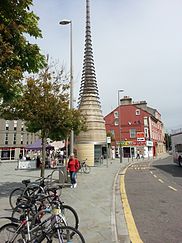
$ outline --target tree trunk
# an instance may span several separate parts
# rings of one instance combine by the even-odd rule
[[[40,175],[43,179],[45,175],[45,164],[46,150],[46,139],[44,136],[42,139],[42,162],[41,171],[41,175]]]

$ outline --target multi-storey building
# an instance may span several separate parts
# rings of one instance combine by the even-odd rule
[[[38,138],[37,134],[27,132],[23,121],[21,120],[8,120],[0,119],[0,160],[15,160],[19,158],[19,154],[20,154],[24,155],[25,149],[28,144],[31,144],[35,142]]]
[[[116,156],[119,156],[119,148],[121,145],[122,153],[123,157],[136,157],[138,151],[141,156],[148,157],[152,157],[165,152],[165,146],[164,137],[165,137],[163,124],[161,120],[161,115],[157,110],[147,106],[147,101],[132,102],[132,98],[126,96],[120,100],[120,105],[115,109],[107,115],[105,117],[105,124],[107,133],[110,133],[112,137],[112,143],[111,141],[112,150],[116,150],[115,151]]]

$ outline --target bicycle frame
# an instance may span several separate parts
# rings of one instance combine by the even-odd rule
[[[22,219],[20,225],[14,224],[17,225],[17,229],[12,238],[10,241],[10,242],[14,242],[14,241],[19,233],[20,234],[22,229],[26,226],[27,232],[27,239],[23,239],[26,243],[30,242],[34,242],[32,241],[37,240],[37,243],[41,243],[46,237],[49,237],[49,233],[51,233],[53,227],[54,228],[56,229],[59,225],[60,221],[61,220],[66,227],[67,225],[65,218],[61,213],[61,209],[55,208],[51,210],[50,208],[45,208],[47,209],[42,210],[42,212],[49,213],[52,215],[45,220],[44,220],[40,223],[32,228],[30,228],[30,222],[28,214],[26,214],[26,217]],[[33,232],[38,232],[39,229],[42,229],[42,226],[46,224],[49,220],[50,222],[50,224],[46,226],[46,231],[42,231],[43,235],[42,233],[37,239],[37,235],[33,236]],[[63,239],[59,231],[58,232],[58,238],[60,242],[61,243],[63,242]]]

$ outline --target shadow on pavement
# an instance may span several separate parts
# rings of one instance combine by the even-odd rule
[[[18,187],[22,187],[22,183],[12,182],[4,182],[6,183],[2,183],[0,186],[0,200],[1,198],[5,198],[9,197],[11,191],[16,188]]]
[[[170,174],[174,177],[182,177],[182,167],[180,167],[176,164],[163,164],[161,165],[153,165],[153,167],[158,168],[156,169],[162,170],[169,174]]]

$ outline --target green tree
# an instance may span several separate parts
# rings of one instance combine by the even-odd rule
[[[63,80],[63,74],[62,70],[59,74],[49,71],[49,68],[45,68],[45,69],[41,71],[37,77],[33,77],[27,78],[27,81],[23,88],[22,94],[11,102],[9,104],[3,105],[3,110],[2,114],[5,119],[21,119],[26,121],[27,130],[34,133],[39,132],[42,139],[42,152],[43,164],[41,172],[41,177],[44,177],[45,162],[46,140],[48,137],[54,140],[58,140],[65,139],[69,136],[72,129],[73,129],[75,134],[77,134],[81,131],[86,129],[85,124],[85,118],[81,114],[79,110],[73,109],[69,109],[69,99],[68,90],[69,86],[61,80]]]
[[[32,72],[36,72],[45,65],[45,60],[44,56],[40,54],[40,48],[35,44],[31,44],[27,39],[28,35],[29,36],[36,38],[42,37],[40,29],[38,27],[38,22],[39,18],[29,9],[32,4],[32,0],[1,0],[0,3],[0,101],[6,101],[10,100],[15,97],[21,92],[21,81],[25,72],[31,73]]]

